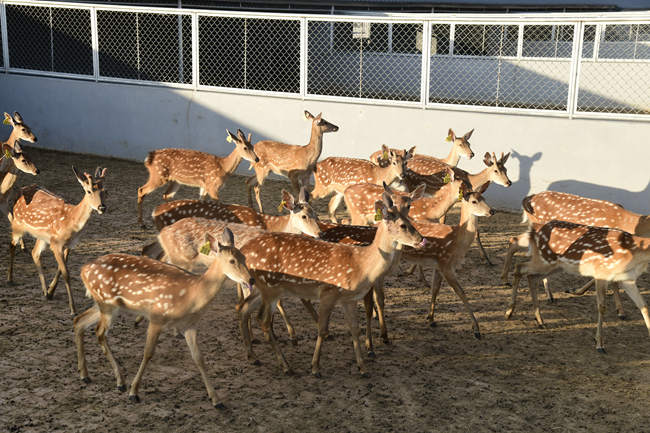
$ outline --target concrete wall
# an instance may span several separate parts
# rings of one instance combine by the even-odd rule
[[[0,92],[3,111],[19,111],[38,136],[41,147],[142,160],[150,149],[175,146],[192,148],[224,155],[233,148],[225,139],[225,128],[240,128],[253,134],[254,139],[277,139],[292,143],[307,143],[309,126],[302,113],[306,108],[315,114],[321,111],[326,119],[340,126],[339,132],[326,135],[324,142],[324,157],[338,155],[365,158],[383,143],[403,147],[417,145],[419,152],[439,156],[447,155],[446,130],[452,126],[459,134],[475,127],[471,143],[477,156],[471,161],[461,160],[459,166],[472,172],[481,170],[483,152],[514,152],[507,165],[513,184],[509,189],[498,186],[490,187],[487,196],[493,206],[518,209],[524,195],[550,188],[616,201],[635,211],[650,213],[650,186],[648,168],[650,122],[591,120],[437,110],[315,101],[206,92],[196,92],[165,88],[79,81],[62,79],[4,74],[0,76]],[[0,136],[8,137],[9,127],[3,125]]]

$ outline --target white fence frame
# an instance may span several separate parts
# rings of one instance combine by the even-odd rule
[[[28,0],[0,0],[0,19],[3,57],[0,68],[5,73],[25,74],[102,82],[112,82],[151,86],[161,86],[174,88],[312,100],[332,101],[359,104],[370,104],[437,109],[506,113],[575,118],[597,118],[650,121],[650,115],[607,112],[584,112],[577,109],[581,66],[582,62],[624,62],[647,63],[648,59],[598,59],[601,32],[604,25],[613,24],[634,24],[642,22],[650,23],[650,11],[631,12],[493,14],[448,14],[316,15],[306,14],[286,15],[274,13],[257,13],[129,6],[110,6],[91,4]],[[430,37],[432,24],[450,24],[449,52],[453,54],[454,34],[455,26],[459,24],[500,25],[519,25],[517,56],[504,56],[500,59],[552,61],[571,62],[568,83],[567,110],[516,108],[429,102],[430,64]],[[309,94],[307,89],[309,22],[367,22],[410,23],[423,25],[420,98],[418,102]],[[199,60],[198,21],[201,16],[274,19],[300,22],[300,72],[299,93],[291,93],[200,85]],[[101,76],[99,66],[97,11],[113,11],[191,16],[192,84],[187,84],[107,77]],[[6,12],[6,5],[65,8],[90,10],[93,75],[84,75],[26,69],[11,67]],[[555,58],[545,57],[541,58],[522,56],[523,30],[525,25],[574,25],[572,57]],[[597,25],[592,56],[582,58],[585,25]],[[443,57],[464,57],[450,54]],[[481,59],[491,57],[481,55]]]

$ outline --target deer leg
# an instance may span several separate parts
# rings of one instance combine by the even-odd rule
[[[372,287],[364,297],[364,304],[366,316],[366,335],[365,344],[367,352],[369,358],[374,358],[375,356],[373,344],[372,339],[372,323],[373,301],[373,290]]]
[[[138,219],[138,223],[144,227],[142,216],[142,204],[144,197],[157,189],[162,186],[166,182],[162,182],[158,179],[151,176],[151,173],[146,184],[139,188],[138,189],[137,207]]]
[[[522,275],[522,271],[524,264],[519,264],[515,266],[515,270],[513,276],[512,290],[511,297],[511,301],[510,305],[505,314],[505,319],[510,319],[515,310],[516,307],[517,293]]]
[[[549,287],[548,279],[549,278],[546,277],[542,278],[542,282],[545,292],[547,296],[547,299],[549,303],[554,303],[555,301],[551,291]]]
[[[245,347],[247,351],[247,359],[251,364],[256,365],[260,364],[252,349],[252,345],[250,327],[251,313],[259,308],[262,304],[262,298],[259,292],[256,292],[247,297],[238,309],[239,313],[239,318],[240,330]]]
[[[70,310],[73,316],[76,312],[74,301],[71,289],[69,276],[64,258],[63,248],[57,245],[51,245],[57,263],[65,284],[68,296]],[[55,290],[56,286],[50,288],[47,293],[49,298],[51,299]]]
[[[141,378],[148,363],[152,357],[162,328],[161,325],[154,321],[150,321],[147,331],[147,334],[143,358],[137,373],[131,385],[129,393],[129,399],[133,402],[139,402],[140,400],[138,396],[138,390]]]
[[[296,336],[294,328],[289,319],[280,301],[278,300],[276,307],[281,316],[285,323],[290,340],[293,345],[297,344]]]
[[[603,318],[606,310],[605,299],[605,291],[608,283],[604,280],[596,280],[595,284],[596,288],[596,299],[598,314],[598,320],[596,334],[596,347],[597,351],[601,353],[605,353],[603,342],[602,333]]]
[[[534,312],[537,323],[540,328],[544,327],[544,323],[540,311],[537,294],[537,284],[539,280],[539,277],[529,274],[528,277],[529,288],[531,299],[533,304]]]
[[[585,292],[589,289],[595,284],[595,280],[592,279],[581,287],[572,292],[573,295],[581,296],[585,294]]]
[[[612,286],[613,296],[617,311],[617,315],[619,319],[624,320],[626,317],[623,306],[621,300],[619,290],[619,286],[618,282],[613,282]]]
[[[176,182],[172,181],[168,183],[168,186],[162,197],[164,201],[168,201],[172,199],[176,194],[180,188],[181,185]]]
[[[336,302],[337,297],[337,293],[332,293],[331,290],[321,294],[318,318],[319,331],[314,352],[312,359],[312,376],[321,377],[320,370],[320,356],[323,340],[327,337],[330,317],[333,308]]]
[[[214,389],[210,382],[207,374],[205,368],[204,360],[200,349],[197,343],[197,329],[187,329],[184,333],[185,339],[189,348],[192,357],[200,373],[210,399],[214,407],[221,409],[225,408],[224,404],[218,400]]]
[[[13,267],[15,259],[15,253],[16,245],[19,241],[23,241],[21,237],[20,238],[12,234],[12,239],[9,246],[9,260],[7,278],[7,283],[13,283]]]
[[[647,304],[643,297],[640,293],[638,287],[634,281],[626,281],[620,283],[623,288],[627,294],[641,311],[644,321],[650,335],[650,317]]]
[[[328,213],[330,220],[334,223],[338,223],[338,222],[335,215],[336,211],[344,197],[344,195],[338,192],[335,192],[334,196],[330,199],[328,206]]]
[[[252,176],[246,180],[247,193],[248,201],[248,206],[253,209],[252,192],[254,187],[256,183],[256,176]]]
[[[85,330],[99,321],[100,317],[100,312],[98,306],[95,305],[74,318],[74,329],[75,341],[77,349],[78,369],[81,379],[85,384],[90,382],[87,369],[85,356],[84,341],[83,341]]]
[[[377,310],[377,317],[379,322],[380,330],[380,334],[382,338],[383,343],[387,345],[390,344],[390,340],[388,336],[387,331],[385,320],[385,315],[384,311],[385,303],[385,296],[383,288],[384,286],[384,282],[383,278],[377,280],[373,289],[373,295],[375,303]]]
[[[508,285],[508,276],[512,263],[515,252],[522,250],[528,247],[529,237],[527,233],[526,234],[515,237],[510,238],[509,242],[509,246],[505,256],[504,264],[501,276],[501,281],[506,285]]]
[[[270,304],[264,303],[262,307],[262,321],[261,326],[263,331],[268,335],[270,344],[283,371],[287,375],[292,373],[291,369],[288,364],[284,355],[278,344],[272,329],[272,318],[277,301]]]
[[[114,357],[107,343],[106,334],[111,326],[112,318],[112,313],[111,309],[106,311],[101,311],[100,314],[99,322],[96,329],[96,335],[103,352],[108,359],[113,370],[116,380],[116,387],[120,392],[126,391],[126,388],[119,364]]]
[[[53,279],[49,286],[48,291],[51,290],[53,291],[56,287],[58,283],[59,278],[61,274],[61,270],[57,268],[57,270]],[[65,262],[67,267],[67,261],[70,249],[68,248],[64,248],[63,253],[64,262]]]
[[[293,175],[289,175],[289,179],[292,186],[293,192],[296,196],[299,194],[300,190],[300,185],[298,175],[292,174]]]
[[[476,240],[478,244],[482,254],[485,259],[490,266],[494,266],[486,252],[481,241],[479,228],[477,226],[476,231]]]
[[[40,260],[41,255],[46,246],[46,244],[43,240],[37,239],[32,252],[32,257],[38,272],[40,281],[44,295],[48,299],[52,299],[47,290],[45,279],[43,271]]]
[[[434,319],[435,307],[436,299],[440,290],[442,281],[442,277],[439,271],[434,267],[432,276],[431,285],[431,295],[432,295],[430,307],[430,311],[426,319],[429,321],[429,326],[434,327],[437,325]]]
[[[473,325],[474,335],[477,339],[481,339],[481,336],[478,323],[472,310],[470,306],[467,298],[465,293],[457,279],[454,271],[450,269],[450,270],[441,269],[440,271],[444,276],[449,285],[450,285],[456,294],[462,301],[464,306],[472,321]]]
[[[361,353],[359,338],[360,333],[359,329],[356,302],[344,302],[342,305],[346,321],[350,330],[357,364],[362,378],[369,377],[367,372],[365,366]],[[372,306],[372,297],[370,297],[371,301]]]

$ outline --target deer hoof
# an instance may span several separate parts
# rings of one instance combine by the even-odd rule
[[[88,377],[85,377],[81,378],[82,382],[86,384],[87,384],[91,383],[91,379]]]
[[[123,384],[117,386],[117,390],[120,392],[125,392],[126,390],[126,386]]]
[[[619,320],[626,320],[626,314],[622,313],[617,315]]]
[[[430,327],[433,328],[437,327],[437,322],[433,321],[432,320],[429,324]]]
[[[322,376],[320,372],[318,371],[316,372],[312,372],[312,375],[316,378],[320,378],[318,379],[322,378]]]
[[[368,358],[373,359],[375,359],[376,355],[374,351],[373,350],[369,350],[367,353]]]
[[[382,338],[383,344],[387,345],[391,345],[392,344],[390,339],[386,336],[382,336]]]
[[[53,292],[47,292],[45,296],[47,300],[52,300],[53,298]]]
[[[219,410],[225,410],[226,408],[225,404],[221,402],[219,402],[214,404],[214,407]]]
[[[598,350],[597,351],[602,354],[606,354],[606,352],[604,348],[600,347],[596,349]]]
[[[481,340],[482,336],[481,338],[481,333],[479,332],[474,332],[474,337],[479,340]]]
[[[139,396],[134,394],[135,395],[129,395],[129,397],[128,398],[130,402],[135,403],[139,403],[140,401],[140,400]]]
[[[261,365],[261,361],[260,363],[259,359],[254,359],[250,361],[250,364],[254,366],[259,366]]]
[[[293,370],[289,368],[290,369],[284,370],[284,375],[287,376],[293,376],[294,374]]]
[[[360,372],[361,379],[362,378],[368,378],[370,377],[369,373],[368,373],[364,371]]]
[[[298,342],[297,343],[297,339],[293,338],[294,339],[290,339],[290,341],[293,346],[297,346]]]

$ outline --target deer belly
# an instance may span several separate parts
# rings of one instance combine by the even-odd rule
[[[647,271],[647,264],[641,264],[626,270],[626,271],[615,275],[612,279],[614,281],[632,281],[636,280],[639,276]]]

